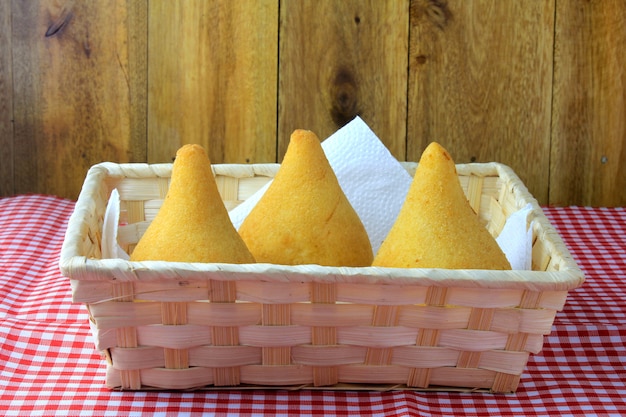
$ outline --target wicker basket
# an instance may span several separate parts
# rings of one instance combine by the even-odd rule
[[[71,280],[74,301],[84,303],[89,311],[96,348],[104,354],[107,364],[106,383],[110,388],[136,390],[160,389],[277,388],[300,389],[349,389],[486,390],[494,392],[515,392],[530,354],[541,351],[544,335],[549,334],[557,311],[563,308],[568,291],[582,284],[584,276],[536,202],[511,169],[498,163],[457,165],[459,177],[470,202],[495,236],[509,215],[531,202],[533,226],[532,271],[508,271],[321,267],[316,265],[288,266],[265,264],[244,265],[154,262],[131,262],[119,259],[101,259],[101,234],[104,214],[111,191],[118,188],[124,224],[119,227],[119,243],[129,252],[155,215],[168,188],[171,164],[148,165],[102,163],[91,168],[69,223],[60,258],[61,271]],[[218,187],[229,210],[261,188],[278,171],[278,164],[213,165]],[[413,175],[416,163],[404,163],[405,168]]]

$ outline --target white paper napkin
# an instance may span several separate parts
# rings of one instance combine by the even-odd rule
[[[532,257],[532,227],[528,223],[528,216],[532,209],[532,205],[528,204],[527,206],[512,214],[507,220],[502,230],[496,239],[499,245],[505,254],[513,270],[530,270]]]
[[[109,198],[103,221],[103,229],[101,247],[102,255],[102,259],[108,259],[119,258],[128,260],[129,256],[119,245],[117,239],[120,211],[120,201],[118,189],[113,189]]]

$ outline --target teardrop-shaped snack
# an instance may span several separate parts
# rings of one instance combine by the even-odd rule
[[[280,168],[268,189],[240,226],[239,233],[258,262],[290,265],[311,264],[330,266],[369,266],[373,258],[372,248],[366,231],[359,217],[342,190],[321,146],[319,138],[312,132],[304,130],[295,130],[291,136],[289,145]]]
[[[502,270],[512,269],[509,262],[494,238],[484,226],[469,204],[458,179],[455,163],[449,153],[437,143],[433,142],[426,148],[421,157],[413,180],[397,219],[375,257],[373,266],[409,268],[485,269]]]
[[[202,146],[191,144],[182,146],[178,151],[172,167],[171,183],[161,208],[136,246],[130,257],[131,261],[157,260],[179,262],[228,263],[254,263],[255,260],[234,227],[219,193],[208,156]]]

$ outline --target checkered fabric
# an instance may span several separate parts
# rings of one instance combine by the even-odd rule
[[[391,392],[337,391],[224,390],[193,392],[117,392],[105,388],[104,362],[94,347],[84,306],[71,303],[71,290],[68,282],[59,272],[58,261],[68,219],[74,207],[74,202],[49,196],[28,195],[0,199],[0,412],[5,416],[42,415],[87,415],[91,416],[236,414],[245,415],[339,415],[502,416],[626,416],[626,252],[626,208],[544,208],[588,279],[582,287],[570,292],[565,309],[557,314],[552,333],[545,338],[543,349],[538,355],[531,355],[516,394],[395,391]]]

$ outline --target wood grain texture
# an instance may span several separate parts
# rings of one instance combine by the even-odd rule
[[[312,130],[323,140],[358,115],[363,118],[396,158],[404,161],[406,130],[406,99],[408,36],[408,1],[343,1],[321,0],[313,2],[285,1],[281,3],[278,131],[279,159],[284,155],[292,131],[299,128]]]
[[[216,1],[190,0],[183,2],[160,0],[150,2],[149,17],[149,75],[148,120],[149,162],[170,162],[179,147],[187,143],[197,143],[207,148],[212,163],[276,162],[276,110],[278,27],[278,2],[269,0],[257,1],[250,0],[233,2],[226,0]]]
[[[132,88],[137,86],[129,69],[129,43],[146,41],[128,38],[128,3],[122,0],[102,2],[72,1],[46,1],[33,2],[13,1],[13,9],[15,142],[15,191],[49,193],[76,198],[87,170],[91,165],[106,160],[123,162],[133,160],[131,140],[131,102],[136,92]],[[140,106],[133,111],[142,111]]]
[[[76,199],[88,168],[98,162],[170,162],[181,144],[196,142],[206,146],[213,163],[260,163],[281,161],[293,129],[312,129],[322,140],[359,114],[399,160],[417,161],[428,142],[438,141],[449,150],[457,163],[499,161],[511,166],[542,205],[626,206],[626,30],[626,2],[619,0],[540,0],[518,1],[486,0],[315,0],[210,0],[104,0],[0,0],[0,196],[36,192]]]
[[[457,163],[498,161],[508,165],[520,176],[534,196],[545,203],[548,193],[553,34],[554,3],[541,1],[525,2],[491,0],[461,1],[416,0],[411,2],[411,43],[409,69],[407,160],[418,160],[428,143],[436,141],[449,150]]]
[[[128,78],[130,97],[130,111],[129,118],[130,124],[129,153],[131,162],[145,162],[147,158],[147,140],[148,72],[148,0],[130,0],[126,2],[128,8],[127,19],[128,39],[127,43],[128,47]]]
[[[14,191],[13,166],[14,165],[13,144],[13,112],[12,69],[11,6],[10,0],[0,0],[0,197],[5,196],[12,195]]]
[[[626,206],[626,91],[626,3],[620,0],[577,2],[558,0],[556,29],[554,109],[553,118],[549,204],[557,205]]]

